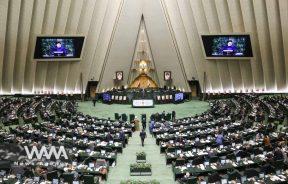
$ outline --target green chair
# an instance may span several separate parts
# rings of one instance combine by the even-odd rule
[[[196,177],[192,177],[186,180],[188,181],[185,183],[190,184],[197,184],[197,178]]]
[[[47,174],[47,180],[52,181],[54,179],[59,179],[58,173],[56,170],[48,173]]]
[[[130,122],[134,121],[135,117],[135,114],[130,114],[129,117]]]
[[[119,113],[115,113],[114,116],[115,120],[119,120],[120,118],[120,117]]]
[[[86,184],[95,184],[94,176],[92,175],[83,175],[83,183]]]
[[[127,115],[124,113],[123,113],[121,117],[122,121],[126,122],[128,119]]]
[[[63,172],[62,177],[65,183],[66,182],[70,184],[72,184],[74,179],[74,174],[70,173],[64,173]]]

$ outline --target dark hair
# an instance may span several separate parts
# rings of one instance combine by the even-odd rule
[[[228,40],[227,43],[232,42],[233,44],[233,41],[232,40]]]
[[[55,43],[57,44],[61,44],[62,46],[62,43],[60,42]]]

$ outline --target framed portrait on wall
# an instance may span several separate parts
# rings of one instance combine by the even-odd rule
[[[164,71],[164,80],[166,81],[170,81],[172,79],[171,72],[172,71]]]
[[[116,71],[115,74],[117,82],[118,81],[122,81],[123,79],[123,71]]]

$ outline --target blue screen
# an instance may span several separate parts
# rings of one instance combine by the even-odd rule
[[[184,98],[184,94],[182,93],[176,93],[175,96],[174,101],[176,102],[183,101]]]
[[[111,101],[111,95],[107,93],[104,93],[103,96],[103,100],[106,101]]]

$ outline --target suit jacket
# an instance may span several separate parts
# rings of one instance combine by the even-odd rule
[[[146,137],[146,132],[140,132],[140,135],[141,139],[145,139]]]

